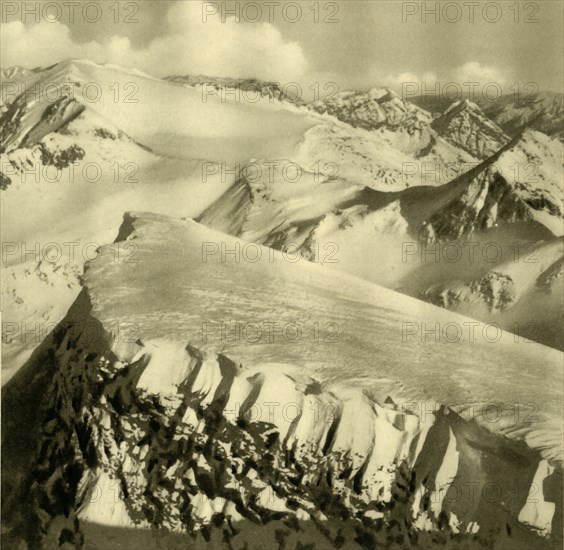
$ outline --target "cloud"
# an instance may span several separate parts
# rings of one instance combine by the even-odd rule
[[[219,16],[202,17],[202,1],[181,1],[170,6],[167,16],[168,33],[154,39],[143,48],[135,49],[127,37],[115,36],[101,43],[95,41],[79,44],[72,40],[69,29],[62,23],[41,22],[27,28],[20,22],[10,22],[3,25],[0,39],[2,66],[20,65],[30,67],[50,65],[68,57],[87,58],[99,63],[111,63],[132,68],[137,68],[157,76],[176,74],[204,74],[214,76],[249,77],[254,76],[262,79],[288,82],[303,77],[308,69],[308,62],[298,42],[286,41],[278,29],[269,23],[251,24],[238,23],[233,16],[222,22]]]
[[[404,83],[415,83],[419,84],[423,82],[436,82],[437,78],[436,74],[432,72],[426,72],[419,76],[410,72],[391,74],[384,77],[380,80],[380,83],[385,86],[395,89],[400,89]]]
[[[475,60],[464,64],[456,69],[453,73],[453,79],[457,82],[478,82],[481,84],[486,84],[490,82],[494,82],[499,84],[502,86],[507,83],[507,78],[501,71],[494,67],[483,65]]]
[[[512,81],[500,70],[492,66],[483,65],[476,61],[470,61],[452,70],[439,75],[431,71],[417,74],[412,72],[396,73],[385,75],[374,72],[374,80],[379,84],[401,92],[407,85],[410,92],[426,90],[431,93],[437,89],[449,94],[456,93],[457,86],[462,91],[477,90],[480,94],[482,89],[492,82],[503,88]]]
[[[104,54],[104,47],[95,42],[76,44],[71,40],[69,28],[58,22],[51,23],[41,22],[27,29],[20,21],[4,23],[0,34],[1,62],[3,67],[8,67],[14,65],[20,65],[28,68],[49,65],[68,57],[87,57],[93,59],[100,59]]]

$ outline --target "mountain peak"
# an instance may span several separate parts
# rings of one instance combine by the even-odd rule
[[[492,156],[511,139],[493,121],[488,118],[477,104],[468,99],[461,99],[453,103],[439,116],[433,121],[432,126],[442,137],[454,145],[461,147],[476,158],[486,159]]]
[[[399,98],[399,96],[396,92],[389,88],[383,87],[374,87],[368,90],[367,95],[372,98],[380,100],[385,99]]]
[[[465,99],[461,99],[454,102],[447,108],[443,115],[457,114],[465,110],[468,110],[476,112],[485,117],[483,112],[479,105],[467,98]]]

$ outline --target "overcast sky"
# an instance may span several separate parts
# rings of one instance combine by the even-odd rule
[[[516,81],[523,85],[532,81],[542,90],[562,91],[563,71],[563,1],[518,2],[514,0],[491,2],[412,2],[373,0],[334,2],[299,2],[301,17],[296,8],[296,2],[275,1],[239,2],[241,18],[238,22],[228,11],[236,2],[164,1],[113,1],[91,2],[86,14],[82,4],[72,8],[69,2],[40,2],[46,9],[36,10],[32,1],[27,14],[22,11],[22,2],[5,1],[2,5],[1,67],[18,64],[28,67],[49,65],[68,57],[85,57],[101,63],[107,62],[140,69],[158,76],[174,74],[202,74],[218,76],[252,77],[283,82],[297,81],[304,84],[336,82],[340,88],[366,88],[379,85],[398,87],[404,81],[439,82],[498,82],[506,88]],[[436,5],[440,6],[437,14],[431,12]],[[424,21],[422,12],[426,8],[428,12]]]

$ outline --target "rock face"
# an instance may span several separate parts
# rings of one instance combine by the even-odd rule
[[[432,120],[430,113],[408,102],[403,101],[394,91],[384,88],[375,88],[365,92],[354,91],[337,93],[330,98],[313,102],[309,107],[320,113],[327,113],[352,126],[370,130],[375,130],[384,126],[395,128],[401,128],[411,132],[417,131],[421,132],[425,130]]]
[[[28,113],[28,100],[23,94],[14,102],[0,120],[1,131],[0,136],[0,152],[6,152],[17,148],[36,144],[42,137],[51,132],[55,132],[78,116],[84,111],[84,107],[74,100],[67,96],[62,97],[48,106],[43,112],[39,121],[28,121],[28,115],[33,113]],[[22,129],[27,132],[22,135]]]
[[[429,241],[440,240],[456,240],[483,232],[498,226],[533,220],[533,213],[525,201],[515,192],[515,188],[494,169],[486,169],[475,176],[460,196],[449,202],[443,209],[438,209],[425,221],[421,230],[424,239]]]
[[[522,544],[540,548],[558,544],[562,501],[554,496],[561,479],[560,416],[562,400],[558,354],[537,345],[522,351],[505,333],[495,350],[479,351],[489,345],[466,338],[457,345],[404,342],[401,361],[394,360],[404,325],[439,316],[442,322],[462,322],[464,318],[426,305],[419,319],[412,317],[410,299],[309,263],[297,268],[277,253],[252,264],[231,264],[218,254],[202,259],[202,250],[224,238],[230,251],[243,244],[192,222],[145,214],[127,215],[117,238],[139,245],[138,262],[117,262],[109,246],[85,270],[83,291],[61,324],[48,336],[21,371],[5,386],[2,398],[4,516],[10,527],[4,536],[11,545],[25,539],[32,548],[48,542],[81,547],[92,525],[161,529],[229,544],[240,539],[244,524],[251,522],[257,537],[273,528],[297,543],[313,532],[318,541],[354,548],[372,548],[391,539],[397,544],[469,548],[495,537],[499,549]],[[308,341],[275,328],[277,323],[301,322],[305,330],[317,316],[338,329],[322,326]],[[272,321],[273,331],[259,340],[245,331],[222,333],[225,321],[259,325]],[[512,381],[499,388],[482,374],[494,364],[501,378]],[[378,341],[364,349],[355,340],[361,334],[378,334]],[[159,289],[152,282],[166,262],[166,280]],[[524,406],[542,396],[544,406],[532,412]],[[468,403],[464,393],[470,384],[477,402]],[[543,357],[541,376],[534,374],[540,353]],[[366,310],[361,325],[351,311]],[[234,303],[230,290],[237,286],[241,298]],[[338,294],[327,294],[328,288],[342,288]],[[541,538],[526,526],[542,529]]]
[[[452,104],[444,113],[432,122],[432,127],[449,142],[460,147],[475,157],[481,159],[486,159],[497,153],[510,139],[494,122],[487,118],[478,105],[468,100],[462,100]]]
[[[537,132],[528,132],[513,140],[486,161],[442,188],[447,196],[449,189],[460,189],[461,193],[446,204],[444,208],[438,209],[426,220],[426,227],[432,231],[432,238],[455,239],[484,231],[495,226],[530,221],[543,226],[553,235],[562,236],[562,191],[556,183],[562,164],[562,154],[559,142]]]

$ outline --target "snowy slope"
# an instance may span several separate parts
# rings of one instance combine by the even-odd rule
[[[232,177],[218,171],[203,178],[205,161],[169,158],[155,154],[132,139],[112,123],[88,109],[56,131],[48,132],[36,145],[16,149],[0,156],[6,186],[1,192],[3,254],[2,271],[2,307],[5,321],[9,326],[3,333],[3,384],[10,377],[40,340],[64,315],[79,291],[78,279],[85,260],[96,257],[98,248],[115,237],[115,225],[122,217],[124,205],[179,216],[194,216],[220,196],[230,185]],[[115,251],[127,257],[135,251]]]
[[[513,330],[520,338],[539,341],[562,350],[564,346],[561,334],[558,328],[563,323],[564,295],[561,284],[564,249],[561,238],[534,246],[528,245],[528,253],[498,265],[477,279],[473,278],[472,273],[466,273],[466,279],[435,283],[423,291],[421,298],[437,305],[477,318],[489,318],[507,330]]]
[[[268,161],[255,161],[240,171],[233,187],[198,218],[202,223],[231,234],[278,248],[297,244],[307,258],[311,251],[305,245],[320,238],[335,239],[339,233],[354,230],[356,225],[371,219],[372,230],[364,235],[375,251],[378,245],[377,241],[384,233],[396,233],[429,242],[461,240],[505,228],[507,232],[539,239],[561,234],[562,208],[562,192],[559,186],[559,175],[562,163],[561,151],[558,142],[536,132],[530,132],[510,143],[485,162],[443,186],[420,186],[396,192],[383,192],[351,183],[338,177],[309,172],[306,168],[297,168],[302,177],[293,181],[280,165],[273,163],[269,170]],[[535,177],[528,181],[526,170],[518,171],[526,159],[535,170]]]
[[[289,152],[305,130],[315,124],[305,116],[272,107],[268,101],[256,105],[240,101],[235,104],[225,102],[218,96],[204,99],[200,90],[179,86],[118,67],[98,65],[89,61],[70,59],[41,72],[41,85],[14,102],[2,118],[3,146],[7,151],[16,147],[27,133],[50,114],[45,112],[57,99],[74,110],[84,107],[111,121],[135,140],[159,152],[174,156],[200,158],[211,149],[217,149],[216,158],[208,160],[227,161],[239,160],[241,148],[246,148],[245,158],[264,155],[272,151],[275,144],[280,154],[285,147]],[[234,148],[234,138],[241,142],[239,149]],[[280,137],[281,129],[285,135]]]
[[[257,105],[220,97],[220,93],[203,99],[201,90],[158,80],[135,71],[78,60],[68,60],[43,70],[5,72],[6,79],[31,79],[39,84],[12,102],[0,121],[5,152],[0,155],[0,180],[4,242],[15,243],[15,252],[4,262],[3,307],[10,323],[56,323],[77,288],[76,278],[68,280],[42,273],[43,249],[50,243],[75,242],[80,255],[72,261],[64,254],[53,266],[57,273],[81,273],[83,260],[95,254],[97,246],[113,239],[113,227],[125,209],[147,209],[178,216],[197,216],[235,185],[214,207],[214,218],[202,221],[230,233],[277,248],[298,245],[302,256],[395,288],[402,286],[409,294],[420,295],[427,289],[403,284],[415,267],[401,260],[404,241],[460,238],[503,223],[526,222],[519,239],[538,240],[561,231],[561,150],[558,143],[537,133],[528,134],[500,158],[490,174],[481,170],[473,182],[464,176],[445,187],[413,189],[401,194],[387,193],[410,187],[448,183],[464,167],[478,162],[467,153],[444,140],[429,126],[429,115],[385,90],[345,94],[333,102],[332,113],[319,114],[283,101],[273,103],[268,93]],[[5,366],[16,368],[33,347],[33,337],[22,341],[21,330],[5,339]],[[262,171],[253,185],[236,179],[250,159],[253,169]],[[268,164],[271,160],[289,171],[270,182]],[[452,164],[460,169],[425,172],[425,166],[447,167]],[[20,257],[24,244],[33,251],[38,245],[42,253]],[[363,259],[372,256],[382,258],[375,269]],[[231,227],[216,224],[228,214]],[[49,297],[63,305],[59,308],[48,307]],[[295,161],[300,164],[301,176],[294,178]],[[254,204],[249,203],[248,188],[256,188],[252,193]],[[31,189],[38,200],[27,200]],[[203,161],[194,160],[205,154],[212,156]]]
[[[259,261],[238,261],[220,254],[222,241],[231,252],[246,243],[194,223],[151,214],[126,215],[117,238],[139,245],[138,264],[115,261],[111,247],[105,247],[100,261],[87,264],[83,292],[57,330],[3,390],[3,466],[9,477],[9,540],[37,537],[42,530],[55,540],[80,541],[82,521],[136,528],[160,527],[179,532],[209,531],[211,522],[225,527],[228,539],[236,535],[239,523],[253,521],[257,530],[270,521],[292,516],[302,522],[312,522],[327,541],[350,538],[350,547],[371,548],[399,522],[399,534],[418,536],[426,548],[449,543],[455,532],[471,532],[487,538],[495,534],[500,548],[549,546],[522,526],[528,522],[547,534],[562,505],[552,496],[561,474],[562,373],[559,353],[539,345],[521,346],[506,332],[494,344],[484,341],[480,323],[474,339],[464,335],[458,343],[403,337],[423,322],[460,325],[471,320],[308,262],[296,265],[262,247]],[[476,481],[479,493],[452,499],[453,489]],[[485,500],[479,489],[494,482],[502,497]],[[271,337],[256,338],[256,328],[272,324]],[[444,530],[434,544],[423,529]],[[301,326],[301,337],[285,328]],[[530,403],[539,403],[531,421]],[[379,539],[378,519],[386,526]],[[500,412],[492,422],[491,407]],[[537,502],[527,498],[534,488]],[[20,510],[29,511],[22,524]],[[244,327],[238,336],[233,323]]]
[[[40,324],[39,334],[44,334],[46,327],[59,321],[78,291],[76,276],[61,278],[60,273],[80,274],[84,260],[95,256],[97,247],[114,239],[115,222],[120,220],[125,209],[147,209],[177,216],[195,216],[220,196],[233,182],[237,164],[261,153],[288,154],[311,124],[304,117],[267,105],[224,104],[218,96],[204,103],[200,93],[132,71],[109,65],[98,65],[86,60],[68,60],[45,69],[32,71],[10,70],[4,72],[2,83],[8,85],[20,84],[23,78],[31,78],[0,119],[0,179],[3,241],[9,252],[3,260],[2,301],[6,322],[17,325],[3,339],[4,383],[37,344],[37,338],[23,332]],[[49,257],[48,247],[54,245],[62,253],[54,262]],[[200,160],[202,153],[209,153],[212,158]]]
[[[97,246],[113,239],[113,228],[125,209],[149,209],[166,214],[196,216],[231,185],[239,168],[253,158],[275,158],[287,165],[299,157],[318,180],[335,171],[364,180],[377,187],[404,186],[403,164],[412,158],[377,136],[354,136],[359,131],[343,123],[337,130],[352,146],[335,162],[333,131],[335,123],[285,102],[273,105],[268,97],[257,105],[243,102],[223,101],[219,95],[204,99],[200,90],[187,88],[114,66],[101,66],[86,60],[67,60],[51,67],[30,71],[17,68],[3,72],[3,86],[18,85],[19,96],[12,99],[0,119],[0,135],[3,151],[0,155],[0,187],[2,194],[3,239],[11,252],[3,263],[2,298],[6,321],[19,327],[15,334],[4,337],[4,367],[14,370],[31,351],[37,338],[22,336],[27,328],[57,322],[77,290],[76,277],[62,278],[52,273],[81,273],[83,261],[96,253]],[[45,273],[45,248],[52,242],[64,251]],[[72,243],[77,257],[70,258],[66,243]],[[367,152],[379,161],[381,168],[365,157]],[[387,181],[387,172],[393,172],[395,183]],[[61,305],[55,309],[47,304],[56,302]],[[341,179],[345,189],[353,188]],[[328,158],[329,164],[317,161]]]
[[[557,141],[537,132],[527,132],[519,139],[515,139],[486,161],[458,178],[440,187],[418,186],[398,192],[383,192],[350,183],[338,177],[325,176],[302,169],[302,176],[296,183],[284,175],[283,166],[256,161],[248,170],[243,168],[233,186],[217,201],[197,218],[201,223],[235,236],[299,255],[307,259],[448,307],[437,289],[451,289],[459,286],[461,277],[471,281],[489,280],[497,267],[510,259],[527,275],[529,266],[523,264],[524,252],[538,249],[562,231],[561,148]],[[542,307],[520,308],[521,316],[503,323],[505,328],[533,323],[545,326],[555,316]],[[500,321],[483,305],[465,312],[484,321]],[[554,332],[537,330],[535,339],[560,347],[560,339]],[[455,260],[445,256],[445,250],[453,250],[459,254]],[[376,257],[379,261],[365,261]]]

